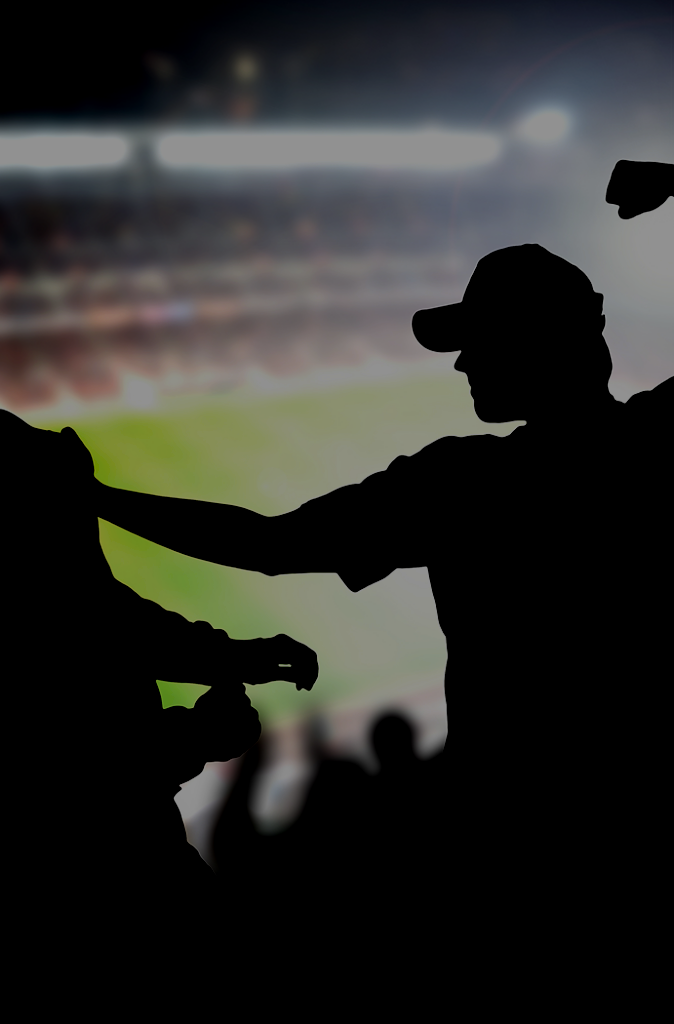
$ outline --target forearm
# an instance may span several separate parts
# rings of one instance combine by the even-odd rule
[[[122,645],[154,678],[174,682],[190,682],[210,685],[214,678],[224,682],[230,679],[240,683],[243,641],[232,640],[223,629],[216,629],[204,621],[190,621],[178,613],[166,609],[152,601],[142,597],[112,576],[110,584],[105,617],[114,627]]]
[[[664,191],[668,197],[674,198],[674,164],[664,164],[660,164],[662,185]]]
[[[97,482],[97,513],[99,517],[158,544],[192,557],[234,567],[265,572],[265,564],[269,559],[269,547],[270,519],[252,511],[234,506],[186,499],[173,498],[117,489]]]

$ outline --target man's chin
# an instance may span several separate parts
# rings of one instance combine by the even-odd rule
[[[474,406],[475,412],[480,420],[486,423],[500,423],[509,422],[522,418],[513,415],[511,411],[504,408],[497,403],[492,403],[484,401],[474,401]]]

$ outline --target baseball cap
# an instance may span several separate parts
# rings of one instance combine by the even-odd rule
[[[589,278],[576,266],[537,244],[525,244],[496,250],[479,261],[469,281],[462,302],[416,311],[412,321],[412,329],[417,340],[427,349],[437,352],[454,352],[464,347],[477,315],[487,311],[491,316],[512,313],[525,320],[545,315],[557,322],[597,320],[597,327],[602,331],[604,324],[602,316],[603,294],[595,292]]]

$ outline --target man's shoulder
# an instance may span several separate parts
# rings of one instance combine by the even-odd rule
[[[5,459],[13,453],[55,450],[54,446],[60,439],[60,434],[50,430],[35,427],[8,410],[0,409],[0,443]]]
[[[625,407],[630,410],[635,410],[643,408],[667,408],[671,410],[674,399],[674,376],[667,379],[653,389],[636,393],[629,398],[625,404]]]
[[[483,470],[486,464],[495,465],[498,460],[490,459],[489,453],[504,449],[496,443],[505,439],[495,435],[485,434],[464,436],[450,435],[440,438],[413,454],[397,456],[385,469],[374,472],[358,483],[343,486],[303,504],[301,515],[338,515],[355,510],[381,509],[382,503],[391,501],[411,505],[417,502],[422,493],[427,497],[444,491],[450,478],[453,487],[460,487],[462,482],[472,485],[485,478]],[[297,513],[289,513],[297,523]]]
[[[449,434],[445,437],[439,437],[411,456],[401,456],[397,458],[406,458],[419,461],[460,457],[465,454],[471,458],[478,452],[494,451],[495,442],[504,439],[496,434]]]
[[[59,434],[34,427],[8,410],[0,410],[0,458],[6,495],[11,494],[16,511],[22,505],[34,502],[37,495],[58,482],[56,474]]]
[[[16,437],[35,437],[54,433],[54,432],[35,427],[28,423],[16,414],[6,409],[0,409],[0,431],[4,434],[10,434]]]
[[[500,450],[497,442],[504,441],[501,436],[490,434],[475,434],[473,435],[447,435],[431,443],[410,456],[399,456],[390,464],[389,469],[412,470],[425,468],[430,465],[451,463],[455,466],[465,460],[471,464],[477,459],[486,458]]]
[[[630,397],[623,407],[630,427],[637,427],[642,426],[650,431],[654,430],[668,435],[672,433],[674,417],[674,377],[670,377],[652,390],[637,393]]]

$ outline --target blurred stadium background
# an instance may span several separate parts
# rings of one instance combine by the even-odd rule
[[[614,359],[613,392],[619,399],[653,386],[672,373],[673,206],[624,223],[603,199],[616,160],[674,160],[674,55],[672,3],[589,3],[578,5],[341,4],[329,14],[300,3],[194,4],[181,15],[148,2],[140,13],[123,4],[110,25],[95,25],[77,7],[44,10],[40,26],[18,10],[9,19],[17,54],[3,69],[0,108],[0,403],[35,424],[56,429],[72,423],[93,452],[100,479],[119,486],[243,505],[272,514],[359,479],[447,433],[510,432],[516,424],[490,427],[475,419],[465,379],[453,371],[454,356],[433,357],[414,342],[409,321],[417,308],[458,300],[479,257],[496,248],[535,240],[582,267],[605,297],[606,335]],[[308,724],[320,718],[331,749],[369,762],[368,731],[379,710],[402,708],[417,725],[420,755],[429,755],[444,742],[443,669],[446,653],[425,571],[407,570],[354,597],[335,576],[264,577],[192,561],[101,524],[102,543],[115,575],[147,598],[245,637],[286,632],[318,649],[322,674],[311,695],[280,682],[251,692],[275,751],[255,798],[261,828],[291,817],[307,778],[304,738]],[[213,765],[183,789],[178,802],[196,844],[237,766]],[[199,688],[160,683],[164,704],[194,704]],[[559,368],[575,357],[571,338]],[[134,703],[120,679],[120,699]]]

